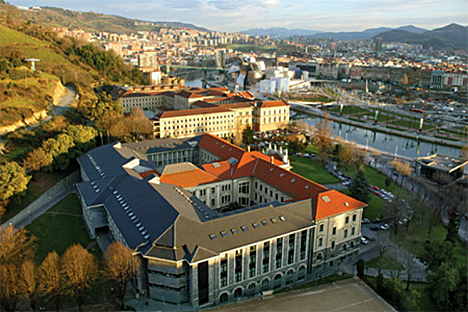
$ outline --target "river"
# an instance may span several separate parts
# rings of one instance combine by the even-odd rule
[[[372,147],[381,151],[411,158],[426,156],[436,153],[448,156],[456,157],[460,157],[460,149],[428,142],[407,138],[366,129],[330,120],[331,130],[334,136],[339,136],[347,141],[351,141],[361,145]],[[321,118],[297,112],[291,110],[291,120],[302,120],[308,124],[316,126]]]
[[[416,140],[370,130],[332,121],[330,120],[333,135],[340,136],[347,141],[351,141],[359,144],[377,149],[381,151],[411,158],[431,155],[436,153],[448,156],[456,157],[460,157],[460,149],[439,144]],[[189,87],[202,87],[201,76],[201,71],[187,74],[180,76],[186,79],[185,84]],[[290,110],[291,118],[293,120],[303,119],[308,125],[317,125],[320,118],[306,114],[298,113],[294,111]]]

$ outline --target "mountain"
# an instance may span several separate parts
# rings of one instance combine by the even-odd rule
[[[311,35],[310,37],[315,38],[327,38],[337,40],[347,40],[366,39],[370,39],[378,35],[378,34],[390,31],[395,30],[395,29],[387,27],[382,27],[376,28],[367,29],[363,31],[359,32],[356,31],[352,32],[322,32]],[[412,33],[421,33],[427,31],[427,30],[411,25],[406,26],[402,26],[396,29],[406,31]]]
[[[413,25],[409,25],[405,26],[401,26],[396,29],[403,30],[413,33],[422,33],[428,31],[427,29],[420,28]]]
[[[392,29],[391,28],[385,27],[379,27],[381,28],[377,28],[367,29],[363,31],[359,32],[356,31],[352,32],[324,32],[315,34],[309,37],[316,38],[325,38],[337,40],[346,40],[365,39],[369,39],[382,32],[388,31]]]
[[[103,32],[124,33],[129,34],[138,31],[145,31],[158,30],[164,25],[169,27],[184,28],[189,28],[209,32],[210,30],[190,24],[175,22],[152,22],[122,17],[91,12],[78,12],[60,8],[50,7],[41,7],[41,11],[34,11],[18,10],[19,17],[34,23],[45,24],[57,27],[68,27],[78,29],[82,29],[91,32]]]
[[[434,49],[468,49],[468,27],[455,24],[451,24],[444,27],[428,31],[417,33],[412,33],[401,29],[397,29],[381,33],[377,36],[382,38],[384,42],[400,42],[414,44],[421,44],[426,49],[431,47]]]
[[[269,28],[265,29],[261,28],[250,29],[245,31],[241,31],[241,33],[247,34],[251,36],[267,36],[267,35],[271,38],[281,38],[293,36],[309,36],[321,32],[317,30],[293,29],[289,29],[281,27],[275,27],[273,28]]]

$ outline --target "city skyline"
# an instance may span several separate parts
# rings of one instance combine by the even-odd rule
[[[412,25],[430,30],[454,23],[465,25],[467,20],[466,2],[462,0],[451,1],[446,3],[432,0],[408,1],[398,0],[390,2],[384,1],[374,1],[370,3],[362,0],[342,1],[335,0],[329,1],[322,1],[316,0],[307,2],[295,0],[246,0],[241,7],[238,1],[230,0],[196,0],[192,1],[180,0],[138,0],[129,5],[128,1],[114,0],[103,0],[98,2],[87,0],[13,0],[10,4],[21,6],[49,6],[85,12],[90,11],[155,22],[178,22],[189,23],[215,31],[232,32],[238,32],[256,28],[284,27],[290,29],[301,29],[327,31],[360,31],[371,28],[386,27],[398,27],[406,25]]]

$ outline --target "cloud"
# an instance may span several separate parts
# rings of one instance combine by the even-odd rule
[[[256,3],[261,7],[265,9],[273,9],[281,5],[281,4],[280,0],[257,0]]]

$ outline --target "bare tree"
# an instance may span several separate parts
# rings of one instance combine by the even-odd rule
[[[381,262],[385,255],[390,249],[390,245],[389,232],[387,231],[380,231],[378,236],[379,236],[378,242],[377,245],[377,249],[379,253],[380,259],[381,257]],[[382,274],[381,273],[382,266],[381,264],[383,263],[380,263],[378,269],[378,275]]]
[[[363,170],[363,167],[366,162],[368,158],[368,154],[367,151],[360,149],[355,149],[354,152],[354,156],[353,161],[356,166],[357,169],[359,170]]]
[[[40,267],[39,274],[41,281],[41,290],[50,297],[51,301],[53,301],[55,306],[55,310],[58,311],[60,310],[60,298],[62,291],[62,279],[60,271],[60,259],[58,255],[55,251],[51,251],[47,256],[42,263]]]
[[[411,278],[415,272],[416,268],[416,257],[413,253],[407,252],[403,252],[403,265],[405,269],[405,271],[407,275],[406,285],[406,289],[408,292],[410,283]]]
[[[114,242],[109,246],[104,255],[108,266],[107,275],[116,283],[116,295],[119,301],[119,309],[122,310],[125,308],[125,297],[127,290],[128,283],[134,279],[137,270],[138,264],[137,258],[132,255],[132,250],[119,242]]]
[[[37,299],[39,287],[38,269],[35,263],[30,259],[26,259],[21,266],[20,276],[21,278],[20,285],[22,292],[28,300],[30,304],[32,311],[35,311],[37,306]]]
[[[319,149],[319,157],[323,164],[328,161],[329,155],[332,150],[333,146],[331,138],[331,131],[329,123],[328,115],[326,112],[324,115],[324,119],[321,119],[317,125],[316,130],[316,134],[314,138],[314,143]]]
[[[19,300],[21,296],[20,282],[19,271],[17,264],[11,263],[9,264],[0,264],[0,298],[2,308],[7,311],[15,311]]]
[[[340,147],[338,156],[340,161],[346,168],[347,171],[349,167],[354,158],[354,148],[349,144],[343,144],[341,148]]]
[[[79,244],[75,244],[68,248],[62,256],[62,271],[64,279],[64,285],[68,293],[72,294],[75,298],[79,311],[81,311],[85,296],[85,291],[89,289],[92,283],[97,277],[98,270],[96,262],[93,255],[91,254]]]

